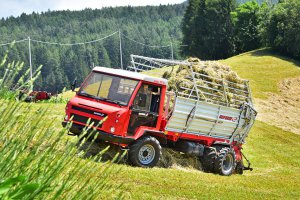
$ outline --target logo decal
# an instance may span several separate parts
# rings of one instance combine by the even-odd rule
[[[104,113],[95,112],[92,114],[102,117],[106,116],[105,115]]]
[[[237,121],[237,118],[236,117],[232,117],[223,115],[219,115],[219,118],[225,120],[235,122]]]

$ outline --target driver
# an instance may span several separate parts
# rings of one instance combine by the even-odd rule
[[[152,91],[151,89],[148,85],[144,84],[143,84],[139,90],[137,96],[134,101],[134,107],[137,109],[145,111],[149,111],[150,102],[151,102]],[[141,101],[143,101],[142,95],[140,94],[142,94],[146,96],[145,101],[146,101],[143,107],[141,106],[140,105]]]

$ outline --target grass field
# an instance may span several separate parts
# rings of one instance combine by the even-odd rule
[[[271,50],[263,49],[246,53],[221,61],[221,62],[230,66],[233,70],[237,72],[240,77],[250,80],[250,84],[252,89],[253,95],[256,98],[267,98],[267,92],[277,93],[279,92],[278,87],[279,82],[286,78],[290,78],[300,76],[300,63],[293,60],[274,54]]]
[[[291,199],[296,199],[300,197],[299,189],[300,185],[299,175],[300,173],[300,135],[284,131],[276,127],[257,121],[252,130],[245,146],[244,152],[251,161],[254,171],[250,172],[248,171],[241,175],[233,175],[229,177],[224,177],[214,174],[204,173],[198,170],[191,168],[183,168],[177,167],[168,169],[164,168],[143,169],[120,164],[114,164],[112,168],[121,168],[120,172],[111,174],[108,181],[112,188],[119,188],[122,184],[122,189],[126,198],[141,199],[199,199],[203,198],[212,199]],[[60,130],[60,123],[62,119],[64,106],[63,104],[48,104],[35,104],[34,107],[49,107],[45,118],[43,123],[47,125],[47,121],[54,121],[53,127],[56,132]],[[84,159],[78,162],[91,168],[98,167],[99,163]],[[58,153],[65,150],[63,144],[67,141],[75,142],[75,137],[65,135],[61,143],[62,145]],[[83,174],[86,176],[98,176],[97,171],[93,171],[93,174]]]
[[[300,183],[299,179],[300,169],[300,154],[299,150],[300,136],[295,134],[283,131],[275,127],[259,122],[257,122],[245,147],[245,151],[251,161],[254,168],[253,172],[247,172],[243,175],[234,175],[230,177],[222,177],[218,175],[204,173],[193,169],[163,169],[159,168],[149,169],[143,169],[124,166],[122,173],[116,175],[114,179],[126,186],[134,199],[199,199],[203,198],[212,199],[299,199],[299,191]]]
[[[113,168],[121,168],[121,172],[109,174],[109,183],[112,188],[116,188],[113,192],[123,191],[125,198],[140,199],[300,199],[300,180],[299,176],[300,172],[300,135],[286,131],[274,126],[257,120],[247,139],[247,143],[244,147],[244,152],[251,162],[254,169],[252,172],[247,171],[242,175],[233,175],[229,177],[224,177],[217,175],[202,172],[192,168],[188,168],[174,167],[169,169],[163,168],[143,169],[120,164],[114,164]],[[268,92],[278,93],[278,83],[283,79],[293,77],[300,76],[300,65],[292,61],[279,56],[275,56],[268,50],[260,50],[233,57],[222,62],[232,66],[235,71],[243,78],[250,79],[253,93],[256,98],[267,98]],[[64,114],[64,104],[37,103],[33,105],[36,109],[39,107],[49,108],[43,120],[45,126],[49,121],[53,121],[53,134],[62,129],[60,124]],[[80,164],[86,164],[89,168],[96,167],[101,164],[88,159],[81,159]],[[66,135],[63,139],[62,145],[59,151],[64,151],[64,143],[68,141],[74,141],[74,137]],[[91,171],[90,174],[83,174],[86,176],[99,176],[101,172]],[[106,198],[113,198],[115,195],[110,195]],[[69,92],[68,95],[73,94]]]

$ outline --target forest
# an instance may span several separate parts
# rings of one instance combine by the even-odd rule
[[[194,56],[206,60],[213,60],[224,59],[245,52],[265,47],[270,47],[279,54],[285,55],[296,59],[300,59],[300,12],[300,1],[296,0],[283,0],[276,3],[265,1],[260,4],[255,1],[249,1],[245,3],[239,4],[234,0],[190,0],[184,16],[182,29],[183,33],[183,43],[185,44],[182,48],[183,55],[188,56]]]
[[[77,77],[79,84],[83,80],[90,70],[93,65],[109,67],[120,68],[120,53],[119,48],[120,42],[118,33],[104,40],[89,44],[69,46],[54,45],[34,42],[34,40],[63,43],[75,43],[95,40],[106,36],[120,30],[121,34],[123,64],[125,68],[129,64],[130,54],[136,54],[140,55],[164,58],[171,58],[171,52],[170,43],[173,42],[174,52],[174,57],[179,58],[179,51],[180,39],[182,35],[180,27],[182,18],[186,4],[169,5],[138,7],[125,7],[97,9],[86,9],[82,11],[50,11],[43,13],[22,14],[20,17],[11,17],[0,20],[0,31],[1,39],[0,43],[5,43],[14,40],[19,40],[31,38],[32,64],[35,70],[39,65],[43,65],[40,78],[35,83],[34,90],[46,90],[50,92],[56,93],[60,92],[65,87],[69,88],[70,83]],[[16,43],[9,52],[9,61],[24,61],[29,67],[28,54],[28,41]],[[155,45],[166,46],[161,48],[144,46],[138,43],[149,45]],[[0,48],[0,55],[3,55],[8,46],[4,46]]]
[[[61,92],[64,87],[69,88],[71,82],[76,78],[80,84],[93,66],[101,66],[117,68],[126,67],[130,64],[130,54],[134,54],[153,57],[171,59],[183,59],[190,56],[194,56],[204,60],[213,60],[224,59],[234,55],[260,48],[269,47],[279,53],[296,59],[300,59],[300,13],[300,2],[296,0],[282,0],[278,2],[274,0],[265,1],[227,0],[190,0],[181,4],[138,7],[123,7],[96,9],[87,9],[80,11],[49,11],[42,13],[23,14],[18,17],[1,18],[0,23],[1,43],[28,39],[14,45],[9,51],[8,61],[24,61],[25,65],[29,66],[28,36],[30,41],[33,68],[35,69],[42,65],[41,76],[35,81],[34,90],[44,90],[55,93]],[[0,48],[0,56],[4,55],[9,46],[5,45]],[[122,50],[122,63],[120,55],[120,45]],[[68,45],[68,44],[80,43],[77,45]],[[91,43],[82,42],[95,41]],[[110,36],[102,40],[99,39]],[[4,73],[3,69],[0,74]]]

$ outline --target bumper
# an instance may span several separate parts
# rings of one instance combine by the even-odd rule
[[[135,141],[133,138],[124,137],[118,136],[104,132],[105,131],[99,131],[99,130],[95,133],[98,133],[98,137],[97,139],[104,141],[110,142],[113,143],[125,144],[129,144]],[[76,135],[80,135],[84,127],[85,126],[78,125],[73,123],[69,130],[70,132],[75,134]],[[63,127],[66,127],[67,123],[68,122],[63,121],[62,124]]]

